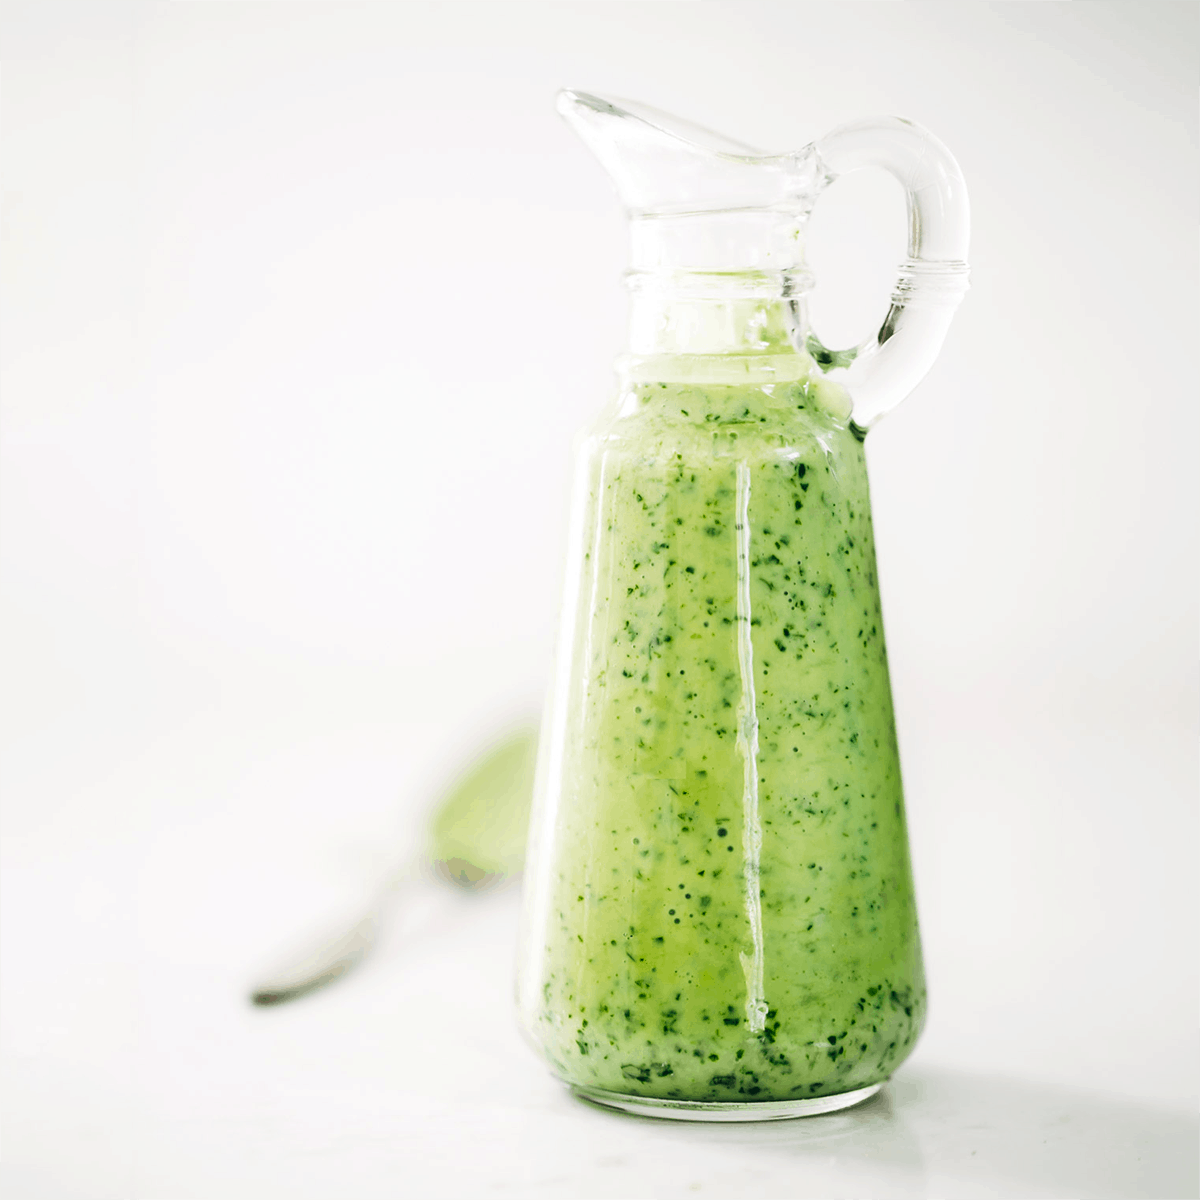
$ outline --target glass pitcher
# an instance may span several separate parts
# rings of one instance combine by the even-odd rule
[[[710,1120],[772,1119],[840,1109],[872,1095],[910,1052],[924,1022],[925,992],[863,455],[864,431],[917,384],[934,360],[966,283],[967,195],[955,160],[931,134],[899,118],[848,125],[795,154],[767,155],[647,108],[564,91],[558,107],[613,177],[632,224],[630,353],[619,360],[616,398],[583,439],[577,471],[559,655],[542,743],[531,829],[517,998],[524,1032],[564,1082],[589,1100],[647,1115]],[[805,221],[819,195],[839,174],[868,165],[888,169],[907,190],[910,247],[887,317],[876,336],[851,351],[828,352],[808,327],[803,242]]]

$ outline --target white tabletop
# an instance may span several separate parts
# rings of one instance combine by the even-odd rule
[[[1195,1195],[1196,1125],[1169,1068],[1099,1088],[1075,1049],[1038,1029],[1039,1012],[1059,1012],[1053,1000],[1010,1009],[1007,1022],[1047,1063],[1041,1072],[1029,1054],[1004,1071],[985,1023],[997,1016],[981,999],[977,1038],[962,1037],[965,975],[944,969],[943,922],[931,919],[932,1006],[929,1030],[915,1054],[879,1096],[848,1112],[793,1121],[718,1127],[624,1116],[578,1102],[557,1083],[517,1033],[510,999],[518,892],[472,897],[432,883],[413,896],[361,969],[325,990],[277,1008],[253,1008],[246,989],[275,956],[359,911],[365,889],[346,882],[369,877],[345,835],[320,838],[306,819],[281,828],[278,804],[255,806],[251,796],[296,787],[297,813],[328,786],[325,758],[362,786],[367,772],[361,732],[324,750],[248,754],[237,771],[230,766],[229,733],[217,765],[200,757],[212,738],[199,726],[163,746],[138,768],[146,792],[166,761],[175,764],[171,815],[107,838],[81,813],[15,840],[9,849],[8,958],[25,971],[23,987],[10,987],[6,1191],[8,1200],[368,1200],[407,1196],[589,1197],[1154,1197]],[[91,797],[101,813],[139,784],[124,770]],[[197,774],[191,789],[177,781],[189,761]],[[1103,1017],[1120,1034],[1122,1019]]]

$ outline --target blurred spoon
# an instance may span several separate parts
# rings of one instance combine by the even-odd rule
[[[366,913],[355,924],[328,937],[318,939],[252,987],[250,999],[257,1006],[277,1005],[299,997],[342,977],[368,954],[405,891],[428,875],[471,892],[495,891],[515,879],[523,868],[536,750],[536,729],[523,726],[492,745],[458,778],[436,808],[429,826],[426,848],[416,859],[393,871]]]

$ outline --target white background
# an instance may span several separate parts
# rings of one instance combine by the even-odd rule
[[[1196,578],[1196,7],[1183,3],[675,3],[3,5],[2,94],[4,920],[6,1183],[10,1200],[461,1195],[1181,1195],[1194,1186]],[[513,897],[434,917],[435,935],[386,947],[355,980],[284,1010],[251,1011],[244,988],[274,955],[354,904],[416,837],[438,788],[490,733],[540,706],[555,624],[571,436],[603,402],[623,334],[624,223],[606,179],[553,112],[559,85],[630,96],[771,149],[797,148],[842,121],[893,112],[928,125],[958,156],[973,198],[973,286],[928,380],[867,442],[931,998],[930,1026],[914,1059],[875,1107],[824,1122],[715,1133],[612,1119],[569,1103],[513,1034],[508,1004]],[[866,176],[836,184],[812,221],[817,326],[828,344],[856,342],[882,314],[905,226],[891,182]]]

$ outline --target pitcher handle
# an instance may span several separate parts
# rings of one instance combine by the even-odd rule
[[[908,216],[908,257],[902,265],[887,316],[876,334],[850,351],[828,352],[810,332],[807,346],[822,369],[847,387],[854,402],[853,423],[865,430],[908,395],[927,373],[941,348],[952,317],[968,286],[969,207],[965,184],[956,161],[944,145],[921,126],[894,116],[841,126],[815,144],[824,187],[850,171],[872,166],[889,171],[905,188]]]

